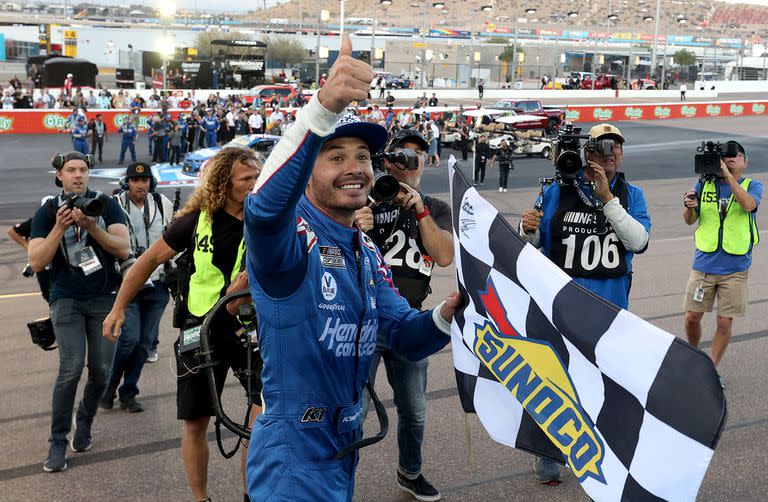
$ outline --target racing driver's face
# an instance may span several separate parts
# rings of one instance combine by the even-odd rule
[[[352,224],[355,211],[366,205],[373,175],[370,150],[362,139],[350,137],[332,139],[324,144],[317,158],[306,192],[308,197],[322,210],[338,222],[347,225]]]

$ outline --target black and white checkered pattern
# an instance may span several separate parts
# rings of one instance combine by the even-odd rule
[[[454,363],[462,406],[466,412],[476,413],[491,437],[498,442],[564,463],[566,458],[511,393],[473,353],[477,327],[492,321],[480,297],[491,278],[503,305],[510,325],[524,338],[547,341],[559,357],[572,382],[579,401],[605,448],[601,465],[605,483],[588,475],[580,482],[589,496],[596,501],[694,500],[726,421],[726,403],[713,364],[704,353],[581,287],[532,246],[526,244],[490,203],[482,198],[457,168],[452,174],[451,187],[455,251],[459,288],[468,303],[455,317],[452,330]]]

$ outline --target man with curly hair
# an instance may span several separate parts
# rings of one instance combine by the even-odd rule
[[[226,294],[248,288],[243,235],[243,209],[245,200],[254,187],[262,167],[254,152],[245,148],[227,147],[216,154],[207,164],[200,184],[165,233],[136,262],[125,277],[111,312],[104,322],[103,335],[110,340],[118,338],[125,316],[125,310],[155,269],[180,253],[186,253],[189,266],[181,265],[174,326],[180,328],[182,334],[198,331],[203,320],[218,300]],[[196,501],[208,500],[207,477],[208,454],[207,433],[210,417],[215,414],[205,373],[199,370],[201,362],[193,352],[178,353],[179,340],[175,344],[177,376],[177,418],[183,420],[182,453],[189,486]],[[213,359],[220,362],[215,369],[218,394],[222,392],[227,372],[231,368],[254,404],[250,415],[252,421],[261,411],[261,382],[259,377],[249,389],[247,369],[260,376],[261,360],[256,353],[248,367],[247,351],[234,334],[240,327],[234,315],[238,303],[233,302],[228,305],[229,313],[218,314],[212,323]],[[247,445],[243,452],[243,463],[247,450]]]

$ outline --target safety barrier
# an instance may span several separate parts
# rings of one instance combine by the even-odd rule
[[[584,104],[564,105],[567,121],[578,122],[683,119],[694,118],[721,117],[766,115],[768,108],[768,100],[752,101],[741,101],[642,103],[604,104]],[[66,132],[67,119],[71,112],[64,110],[0,110],[0,134],[41,134]],[[126,109],[109,109],[107,110],[92,110],[87,113],[88,118],[94,117],[99,112],[107,126],[108,132],[115,132],[130,115],[130,111]],[[146,129],[148,117],[158,112],[156,109],[146,109],[139,112],[138,123],[140,131]],[[184,110],[172,109],[168,111],[174,119]],[[401,107],[394,110],[399,112]]]

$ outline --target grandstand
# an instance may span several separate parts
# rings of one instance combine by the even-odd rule
[[[554,29],[580,27],[584,29],[605,30],[608,14],[616,14],[619,18],[611,23],[612,29],[651,33],[655,24],[643,19],[655,15],[656,0],[559,0],[555,1],[519,0],[447,0],[440,2],[446,7],[442,10],[432,7],[436,0],[393,0],[390,6],[380,5],[379,0],[346,0],[345,12],[346,18],[375,19],[378,25],[417,28],[425,26],[481,31],[490,24],[508,27],[538,27],[545,24]],[[733,4],[709,0],[661,0],[662,21],[670,20],[670,30],[673,34],[722,35],[742,37],[768,29],[768,7],[746,4]],[[338,19],[340,2],[336,0],[290,0],[249,15],[256,20],[287,19],[291,23],[311,26],[316,22],[317,7],[331,11],[331,19]],[[675,19],[679,16],[685,16],[689,22],[684,25],[676,24]],[[493,11],[485,12],[480,8],[493,4]],[[525,14],[528,8],[538,9],[532,14]]]

